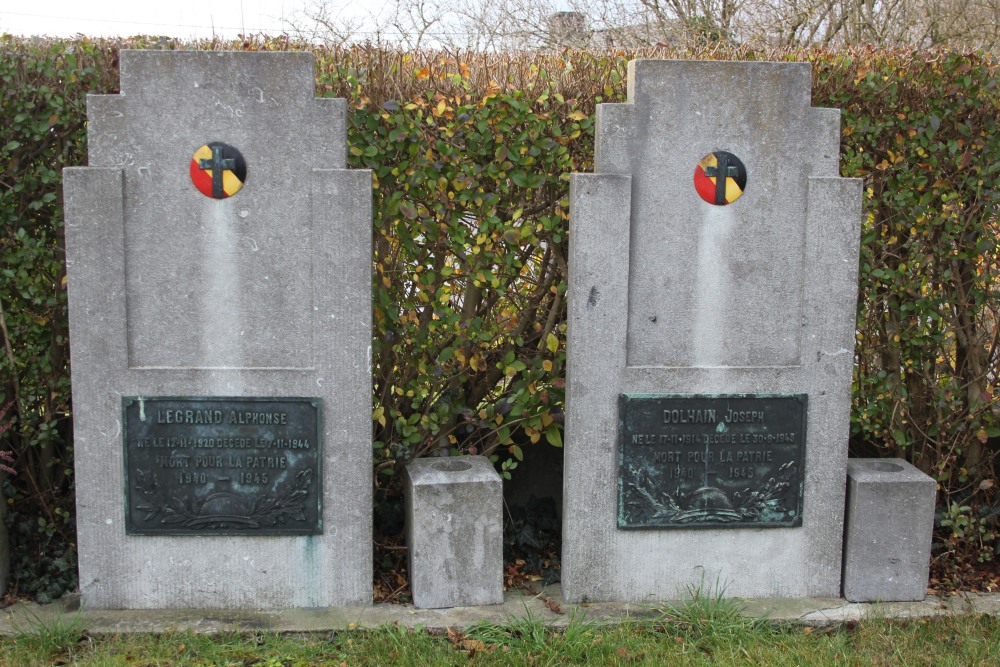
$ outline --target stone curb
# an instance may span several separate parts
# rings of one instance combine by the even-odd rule
[[[151,633],[186,631],[204,634],[255,631],[288,633],[307,632],[326,632],[391,625],[432,630],[461,629],[483,622],[502,623],[528,618],[543,620],[550,628],[564,628],[578,618],[601,625],[656,618],[667,603],[656,604],[593,603],[569,604],[565,602],[557,584],[545,588],[538,596],[516,591],[507,592],[502,605],[440,609],[417,609],[410,605],[376,604],[371,606],[320,609],[246,610],[202,610],[180,609],[146,610],[80,610],[79,595],[68,596],[52,604],[19,603],[0,611],[0,635],[11,635],[39,624],[75,623],[93,635]],[[840,598],[760,599],[743,601],[743,614],[748,617],[783,623],[820,627],[860,620],[867,617],[904,619],[966,614],[985,614],[1000,616],[1000,593],[968,593],[949,597],[929,596],[922,602],[850,603]]]

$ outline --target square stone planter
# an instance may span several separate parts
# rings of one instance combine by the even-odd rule
[[[502,481],[487,458],[482,456],[417,459],[406,466],[404,484],[409,555],[409,572],[414,605],[420,608],[439,608],[496,604],[503,603],[502,573],[503,569]]]
[[[916,601],[925,599],[927,589],[936,492],[936,482],[903,459],[849,459],[844,553],[843,596],[851,602],[896,601]]]

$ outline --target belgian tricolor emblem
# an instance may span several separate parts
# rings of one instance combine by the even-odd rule
[[[239,151],[230,145],[219,142],[212,142],[200,147],[195,153],[190,164],[190,172],[191,180],[200,192],[212,198],[221,199],[232,196],[242,188],[247,176],[246,164],[243,157]]]
[[[742,162],[734,155],[725,151],[715,151],[702,159],[698,164],[694,173],[694,185],[701,198],[712,205],[726,205],[731,203],[742,195],[746,185],[746,170]]]

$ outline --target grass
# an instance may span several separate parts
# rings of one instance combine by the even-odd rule
[[[42,657],[46,656],[51,657],[67,652],[87,636],[80,623],[82,609],[79,609],[68,619],[62,613],[51,620],[45,620],[30,611],[25,612],[28,619],[27,624],[21,624],[13,620],[11,624],[17,635],[17,640],[30,654]]]
[[[740,617],[737,606],[721,597],[701,597],[651,618],[635,619],[604,627],[575,615],[564,630],[556,631],[532,613],[497,624],[480,624],[461,632],[434,633],[392,626],[377,629],[291,635],[255,632],[208,636],[182,632],[145,635],[91,637],[72,621],[21,630],[19,635],[0,639],[0,666],[67,665],[109,666],[206,665],[233,667],[293,667],[319,665],[396,665],[422,667],[429,665],[678,665],[749,665],[828,666],[833,665],[994,666],[1000,663],[1000,618],[985,616],[958,616],[902,621],[881,618],[824,629],[774,624]]]

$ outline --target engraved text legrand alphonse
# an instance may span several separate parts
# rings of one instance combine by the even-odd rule
[[[193,409],[158,409],[156,420],[157,424],[223,424],[221,423],[256,425],[284,425],[288,423],[288,416],[286,412],[272,412],[223,410]]]
[[[137,397],[124,400],[128,522],[129,532],[139,534],[311,534],[320,531],[321,450],[318,400],[289,398]]]

